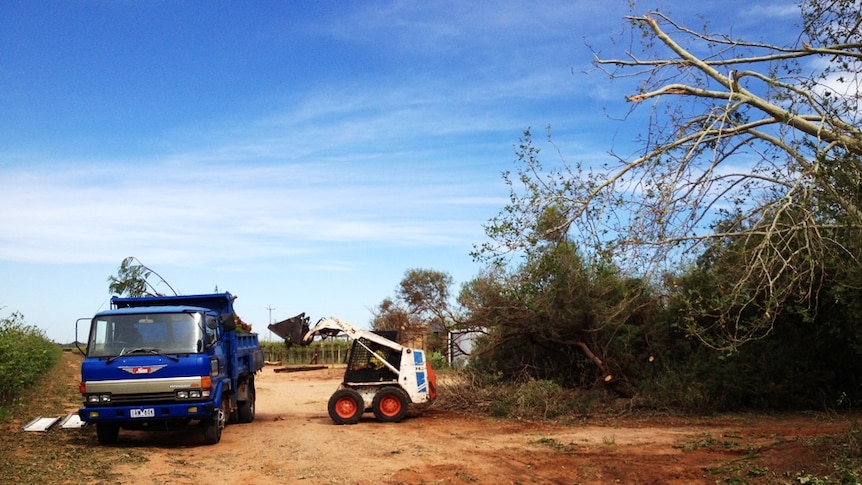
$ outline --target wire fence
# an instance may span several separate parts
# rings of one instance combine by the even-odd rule
[[[318,364],[325,365],[345,363],[348,349],[348,344],[344,342],[334,341],[306,347],[300,346],[295,346],[287,347],[281,343],[263,345],[265,360],[268,362],[277,362],[283,365],[305,365]]]

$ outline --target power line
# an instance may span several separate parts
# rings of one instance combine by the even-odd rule
[[[266,308],[269,312],[269,325],[273,324],[272,319],[272,311],[276,309],[272,307],[271,306],[271,305]],[[268,341],[272,341],[272,332],[270,329],[269,334],[269,336]]]

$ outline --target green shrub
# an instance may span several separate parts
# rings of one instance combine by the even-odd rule
[[[518,416],[532,418],[551,419],[570,414],[575,408],[570,392],[566,391],[558,384],[549,380],[541,380],[531,379],[517,387],[515,394],[516,411]]]
[[[519,381],[503,378],[467,367],[448,374],[435,406],[468,413],[483,414],[498,418],[511,418],[533,420],[558,420],[563,422],[577,420],[607,406],[607,396],[600,390],[588,390],[567,388],[554,381],[528,378]]]
[[[51,368],[58,360],[62,352],[61,348],[46,338],[43,332],[37,328],[26,324],[21,314],[16,312],[10,316],[0,320],[0,405],[7,405],[15,401],[23,390],[33,384],[37,377]]]
[[[445,356],[440,352],[433,352],[430,357],[429,361],[433,369],[443,369],[448,367],[447,360]]]

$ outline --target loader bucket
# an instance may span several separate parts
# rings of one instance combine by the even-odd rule
[[[268,329],[278,336],[284,339],[288,345],[297,344],[302,345],[303,336],[309,331],[309,322],[310,318],[303,313],[301,314],[273,324],[268,325]]]

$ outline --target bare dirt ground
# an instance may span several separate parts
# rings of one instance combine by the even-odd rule
[[[341,369],[276,374],[269,366],[257,377],[257,413],[254,423],[227,426],[218,445],[204,446],[198,434],[121,432],[118,446],[143,458],[113,468],[121,483],[236,483],[391,484],[532,483],[579,484],[635,483],[654,484],[737,483],[803,483],[807,476],[824,477],[834,472],[827,448],[851,426],[849,419],[810,414],[779,417],[745,416],[688,419],[680,418],[604,418],[602,423],[563,427],[555,424],[476,418],[431,408],[400,423],[377,423],[370,412],[358,425],[336,426],[327,415],[327,400],[340,381]]]
[[[835,460],[850,451],[860,455],[859,444],[848,438],[859,435],[856,415],[839,416],[816,413],[785,415],[736,415],[694,418],[626,416],[590,418],[577,425],[487,419],[441,410],[439,405],[399,423],[377,423],[370,414],[355,426],[335,426],[326,412],[327,400],[340,381],[341,369],[276,374],[270,366],[257,376],[257,414],[254,423],[228,425],[219,444],[207,447],[197,426],[183,432],[122,432],[116,446],[98,446],[93,426],[80,429],[54,429],[47,433],[22,432],[23,425],[37,415],[55,416],[76,411],[81,398],[77,391],[80,357],[66,353],[53,371],[40,380],[8,419],[0,422],[0,483],[31,484],[157,484],[180,483],[258,484],[293,483],[324,484],[611,484],[695,484],[734,483],[757,484],[855,483],[838,474],[848,468]]]

